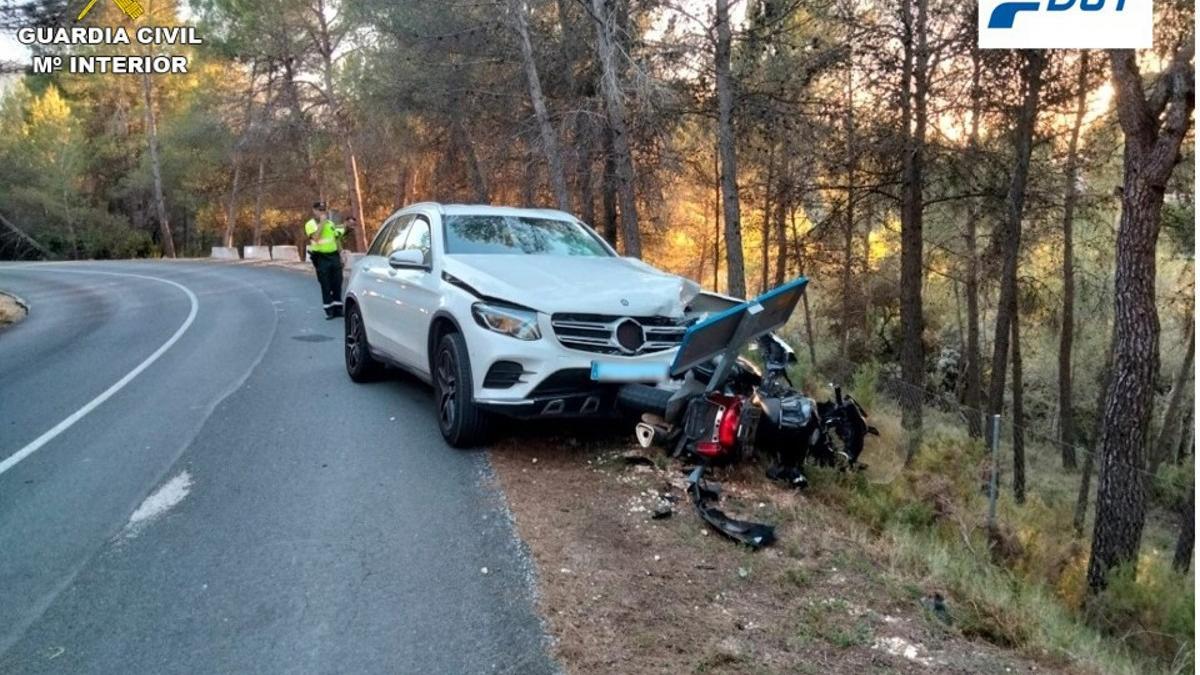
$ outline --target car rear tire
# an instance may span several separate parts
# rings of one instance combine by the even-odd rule
[[[490,419],[488,414],[476,405],[473,399],[473,385],[468,350],[462,335],[458,333],[451,333],[442,337],[433,358],[433,378],[436,410],[439,428],[447,444],[457,448],[468,448],[477,446],[486,439]]]
[[[376,379],[382,374],[383,365],[372,357],[367,339],[365,327],[361,313],[357,305],[352,305],[346,309],[345,318],[345,360],[347,372],[352,381],[360,383],[368,382]]]

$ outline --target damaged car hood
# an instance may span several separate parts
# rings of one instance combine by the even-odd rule
[[[690,280],[660,271],[638,260],[614,257],[535,256],[474,254],[457,254],[444,257],[443,271],[471,288],[477,295],[523,305],[546,313],[567,312],[635,316],[683,316],[686,306],[699,292],[699,286]]]

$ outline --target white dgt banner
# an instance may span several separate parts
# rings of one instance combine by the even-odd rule
[[[1153,0],[979,0],[979,47],[986,49],[1052,49],[1151,48],[1153,36]]]

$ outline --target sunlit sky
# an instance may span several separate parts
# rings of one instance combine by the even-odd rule
[[[0,62],[13,62],[24,65],[28,62],[30,55],[28,48],[18,42],[14,31],[0,31]],[[707,20],[712,4],[712,0],[677,0],[672,4],[679,9],[681,26],[689,22]],[[1113,93],[1110,85],[1106,84],[1094,95],[1094,99],[1090,103],[1090,117],[1095,117],[1108,110]],[[742,23],[745,19],[747,0],[736,0],[731,6],[732,21],[736,24]],[[667,16],[663,15],[651,28],[651,34],[658,32],[665,26]],[[954,138],[962,132],[950,124],[946,124],[944,130],[947,136]],[[4,83],[4,78],[0,78],[0,88]]]
[[[25,62],[28,58],[29,52],[24,46],[17,42],[14,31],[0,31],[0,61],[6,61]]]
[[[0,34],[0,62],[6,61],[24,64],[29,61],[30,51],[16,40],[15,31],[3,30]],[[705,18],[712,4],[712,0],[677,0],[676,5],[690,16]],[[747,0],[735,0],[731,6],[731,18],[736,25],[744,20],[746,10]]]

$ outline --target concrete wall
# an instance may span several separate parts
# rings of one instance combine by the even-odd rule
[[[240,257],[237,248],[231,247],[217,247],[212,247],[210,257],[214,259],[227,260],[238,260]]]
[[[271,246],[271,258],[275,260],[279,260],[297,262],[302,261],[298,248],[295,246]]]
[[[269,247],[261,246],[245,246],[243,249],[243,257],[247,260],[271,260],[271,252]]]

